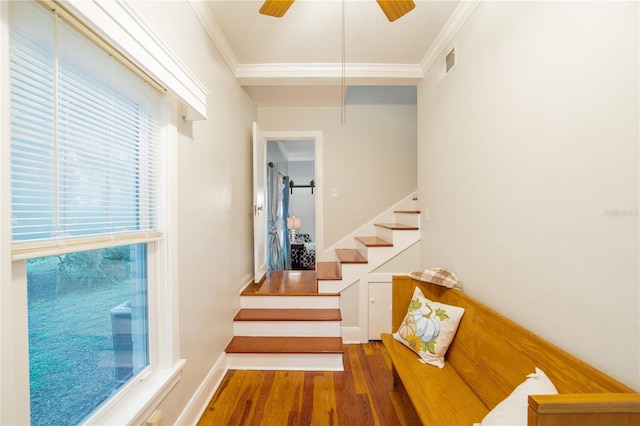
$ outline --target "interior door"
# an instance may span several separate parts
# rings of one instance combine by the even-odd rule
[[[263,136],[258,124],[254,122],[253,125],[253,202],[254,254],[254,280],[256,283],[261,281],[266,274],[267,268],[267,239],[266,186],[266,152],[267,147],[266,140]]]

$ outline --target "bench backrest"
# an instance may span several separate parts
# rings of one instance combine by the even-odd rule
[[[420,287],[426,297],[432,300],[465,308],[465,312],[456,335],[447,353],[446,362],[451,364],[488,408],[492,408],[512,392],[514,388],[538,367],[547,374],[560,393],[590,393],[613,392],[626,393],[635,391],[587,364],[461,292],[432,284],[415,280],[407,276],[393,276],[392,320],[394,333],[401,323],[416,286]]]

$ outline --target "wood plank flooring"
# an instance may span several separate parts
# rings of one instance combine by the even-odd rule
[[[365,425],[417,425],[421,424],[407,395],[401,385],[394,389],[389,356],[381,342],[373,341],[363,345],[345,345],[344,362],[345,372],[265,371],[248,371],[240,370],[228,372],[198,424],[202,426],[237,425],[267,426],[278,425],[311,425],[315,426],[332,425],[360,426]]]

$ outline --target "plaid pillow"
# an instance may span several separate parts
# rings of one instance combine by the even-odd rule
[[[424,269],[411,272],[410,277],[419,281],[427,282],[443,286],[449,288],[454,288],[462,291],[462,287],[456,274],[443,268],[431,268],[429,269]]]

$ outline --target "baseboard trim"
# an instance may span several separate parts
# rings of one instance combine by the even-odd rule
[[[341,327],[341,334],[343,343],[348,344],[363,344],[368,342],[366,341],[362,341],[362,331],[361,327]]]
[[[242,295],[242,292],[250,285],[254,283],[254,279],[253,276],[247,275],[240,281],[245,283],[240,289],[238,293],[240,295]]]
[[[176,421],[176,424],[183,425],[196,425],[202,416],[220,385],[224,377],[228,370],[227,365],[226,353],[223,352],[197,389]]]
[[[280,354],[230,353],[227,358],[228,368],[231,370],[275,370],[298,371],[344,371],[343,358],[343,353],[323,353],[293,354]]]

